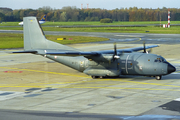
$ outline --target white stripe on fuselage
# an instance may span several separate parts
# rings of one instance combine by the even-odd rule
[[[129,55],[128,55],[126,59],[126,64],[125,66],[126,70],[127,75],[128,73],[128,68],[127,67]]]

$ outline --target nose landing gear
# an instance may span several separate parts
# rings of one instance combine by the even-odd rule
[[[105,77],[101,76],[90,76],[94,79],[98,78],[102,79]]]
[[[162,76],[155,76],[156,80],[161,80]]]

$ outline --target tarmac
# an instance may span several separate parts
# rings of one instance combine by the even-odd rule
[[[58,113],[67,113],[76,114],[80,116],[90,114],[93,120],[93,116],[102,115],[104,119],[104,115],[114,116],[118,116],[123,119],[123,116],[130,116],[157,115],[164,115],[168,117],[176,118],[180,119],[179,109],[175,110],[175,108],[166,108],[166,104],[175,101],[179,101],[180,95],[180,55],[179,57],[180,49],[179,44],[171,45],[162,44],[160,47],[153,49],[153,53],[159,54],[166,58],[169,62],[175,66],[177,70],[175,73],[162,77],[162,80],[156,80],[155,78],[139,76],[122,76],[119,78],[93,79],[91,77],[65,66],[43,57],[30,54],[12,54],[6,53],[15,50],[4,50],[0,52],[0,106],[1,112],[8,111],[7,114],[12,110],[19,113],[19,111],[34,113],[35,111],[44,113],[48,112],[59,115]],[[112,49],[114,45],[110,44],[78,44],[69,46],[84,50],[93,50]],[[117,44],[117,49],[140,46],[140,44]]]
[[[43,57],[30,54],[10,54],[7,52],[15,51],[18,49],[4,50],[0,50],[0,117],[2,120],[9,119],[22,119],[25,117],[28,119],[73,119],[115,119],[125,119],[129,120],[140,119],[180,119],[180,101],[180,58],[180,45],[177,34],[177,37],[173,37],[171,42],[165,39],[170,37],[166,37],[166,38],[159,42],[160,47],[154,48],[152,53],[162,55],[169,62],[177,68],[176,72],[162,77],[162,80],[157,80],[153,77],[135,76],[122,76],[119,78],[93,79],[91,77],[58,63],[55,62]],[[82,44],[68,45],[86,51],[93,50],[98,50],[113,49],[113,43],[89,43],[87,44]],[[128,41],[117,43],[117,49],[142,46],[141,41],[142,39],[138,33],[136,39]],[[148,42],[148,45],[152,43],[154,42]]]

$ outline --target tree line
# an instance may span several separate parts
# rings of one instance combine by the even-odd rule
[[[44,6],[44,7],[36,9],[25,9],[13,10],[10,8],[0,8],[0,22],[4,22],[3,21],[7,22],[18,21],[22,21],[23,17],[30,16],[36,16],[39,20],[45,14],[47,15],[46,20],[49,21],[100,21],[101,19],[108,18],[112,19],[112,21],[158,21],[162,20],[163,21],[167,21],[168,19],[168,9],[165,7],[156,9],[140,8],[135,7],[116,9],[111,10],[101,9],[91,8],[93,9],[81,9],[74,7],[64,7],[61,9],[52,9],[52,8],[48,6]],[[174,21],[180,21],[180,9],[176,8],[172,8],[170,9],[171,13],[171,20]]]

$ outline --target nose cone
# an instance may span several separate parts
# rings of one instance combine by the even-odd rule
[[[168,69],[167,67],[168,74],[169,74],[176,71],[176,69],[173,65],[169,64],[168,65]]]

